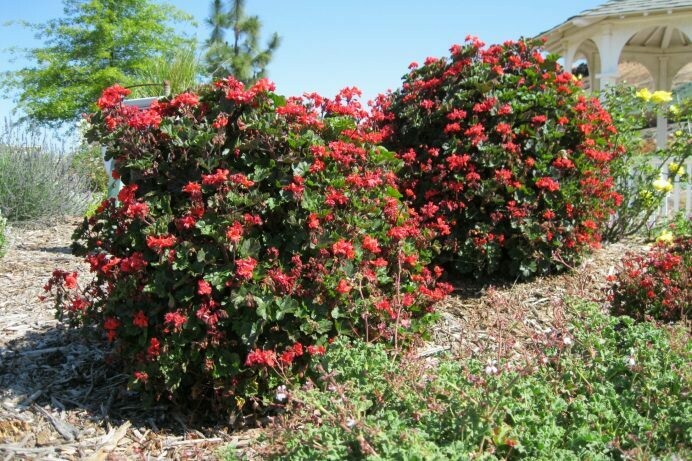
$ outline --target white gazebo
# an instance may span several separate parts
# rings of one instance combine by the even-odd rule
[[[619,75],[618,66],[619,62],[637,62],[643,65],[653,77],[654,89],[670,91],[674,77],[684,66],[692,61],[692,0],[611,0],[598,7],[584,11],[538,36],[546,39],[545,49],[562,56],[565,69],[571,70],[577,60],[585,60],[589,70],[590,88],[595,91],[617,82]],[[665,146],[667,135],[667,120],[661,116],[657,121],[657,145]]]

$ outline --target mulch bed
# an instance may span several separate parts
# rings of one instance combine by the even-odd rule
[[[204,423],[163,405],[144,410],[137,395],[126,390],[127,377],[108,364],[109,347],[90,329],[69,329],[56,320],[51,303],[38,301],[43,287],[54,268],[77,270],[85,275],[89,269],[69,253],[70,237],[79,220],[68,219],[61,222],[30,228],[13,228],[10,232],[10,250],[0,262],[0,460],[21,459],[89,459],[93,460],[148,459],[217,459],[218,449],[232,443],[252,459],[252,446],[262,429],[233,430],[231,424],[221,421]],[[643,243],[634,241],[610,245],[595,252],[571,273],[538,279],[532,282],[492,287],[466,282],[459,286],[456,294],[439,306],[441,318],[434,330],[431,342],[422,346],[420,355],[427,356],[447,350],[462,356],[494,351],[503,356],[521,356],[533,334],[565,324],[564,298],[569,297],[602,300],[606,277],[626,251],[642,251]]]

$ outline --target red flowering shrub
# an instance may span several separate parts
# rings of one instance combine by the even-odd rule
[[[310,356],[323,353],[330,339],[339,334],[392,341],[421,327],[433,303],[445,296],[450,286],[435,283],[442,269],[426,269],[429,231],[418,227],[396,196],[396,156],[376,145],[381,135],[364,127],[364,113],[353,89],[346,89],[332,100],[315,95],[286,99],[273,93],[273,85],[264,79],[248,89],[232,78],[155,103],[148,109],[136,112],[119,104],[123,89],[109,88],[98,104],[102,111],[91,116],[91,138],[107,146],[107,158],[116,158],[125,185],[116,200],[106,201],[76,233],[72,251],[90,263],[94,279],[77,283],[74,274],[57,271],[46,288],[55,294],[59,312],[75,321],[102,326],[110,341],[116,341],[123,366],[137,384],[154,393],[215,401],[256,396],[305,369]]]
[[[480,275],[500,272],[527,277],[552,271],[573,264],[585,249],[599,244],[601,228],[621,198],[614,191],[608,164],[618,151],[608,138],[615,132],[609,115],[596,100],[585,97],[579,89],[580,84],[556,62],[556,56],[543,57],[536,41],[524,40],[486,47],[477,39],[468,37],[465,46],[452,46],[450,58],[428,58],[421,68],[414,62],[400,90],[379,97],[373,117],[386,136],[384,145],[398,154],[406,165],[400,172],[400,192],[416,210],[424,226],[437,234],[443,247],[440,259],[463,273],[470,272]]]
[[[653,319],[667,321],[675,321],[688,318],[688,311],[692,303],[692,237],[678,237],[671,243],[659,242],[646,255],[628,254],[622,259],[621,266],[617,274],[608,278],[612,283],[608,297],[614,313],[618,315],[628,315],[638,320]]]

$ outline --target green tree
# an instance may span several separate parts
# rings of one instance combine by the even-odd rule
[[[245,0],[232,0],[228,12],[224,7],[222,0],[212,0],[211,11],[207,23],[212,29],[210,37],[206,42],[207,51],[205,57],[208,73],[214,78],[224,77],[230,74],[239,80],[247,83],[255,81],[265,76],[267,66],[271,60],[274,52],[280,44],[280,37],[275,32],[267,44],[266,48],[262,49],[259,42],[261,23],[257,16],[247,16],[245,12]],[[226,33],[229,29],[232,33],[231,42],[226,40]]]
[[[42,47],[23,50],[31,65],[16,71],[5,72],[0,83],[6,94],[17,95],[17,108],[25,114],[23,118],[40,125],[59,126],[64,122],[78,118],[80,114],[91,110],[102,89],[117,82],[126,83],[147,67],[148,63],[175,50],[189,40],[176,32],[172,24],[191,21],[190,16],[171,6],[154,3],[150,0],[64,0],[64,17],[39,24],[23,23],[45,42]]]

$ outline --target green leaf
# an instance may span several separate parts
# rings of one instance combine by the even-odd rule
[[[387,196],[399,199],[403,196],[402,195],[398,190],[391,186],[387,186],[385,193]]]
[[[263,319],[265,320],[269,319],[269,316],[267,312],[267,304],[265,303],[261,303],[263,304],[258,305],[255,310],[258,316]]]
[[[293,167],[293,174],[296,176],[304,177],[309,170],[310,169],[310,165],[308,162],[302,161]]]
[[[248,238],[243,240],[238,250],[239,255],[243,257],[251,256],[255,258],[259,258],[260,247],[260,243],[258,239],[254,238]]]
[[[333,324],[331,320],[326,319],[322,319],[317,322],[317,332],[321,334],[324,334],[329,332],[332,330]]]

